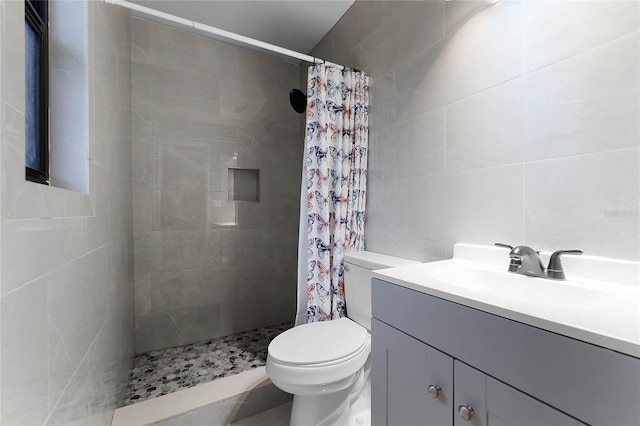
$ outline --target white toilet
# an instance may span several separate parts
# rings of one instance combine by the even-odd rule
[[[370,367],[371,335],[371,270],[409,265],[417,262],[365,251],[345,255],[344,284],[348,318],[305,324],[286,331],[275,338],[269,346],[266,370],[272,382],[279,388],[294,395],[290,426],[323,426],[370,425]]]

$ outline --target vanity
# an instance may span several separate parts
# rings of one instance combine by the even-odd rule
[[[509,260],[506,251],[492,247],[456,244],[452,260],[377,271],[372,281],[372,425],[546,426],[555,425],[640,425],[640,300],[638,263],[586,256],[564,260],[567,281],[557,281],[514,274],[506,271]]]

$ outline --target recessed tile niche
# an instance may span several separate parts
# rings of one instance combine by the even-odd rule
[[[250,169],[228,168],[228,199],[231,201],[240,201],[259,202],[259,169]]]

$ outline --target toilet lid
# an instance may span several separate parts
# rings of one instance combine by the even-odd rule
[[[270,343],[268,351],[270,356],[279,362],[294,364],[311,364],[322,363],[337,360],[348,356],[360,349],[366,343],[367,332],[365,328],[346,318],[341,318],[333,321],[326,321],[306,324],[290,329],[279,335]]]

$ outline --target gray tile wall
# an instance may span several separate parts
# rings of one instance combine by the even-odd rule
[[[137,19],[131,19],[133,188],[136,328],[136,352],[195,342],[292,320],[295,316],[297,237],[304,126],[303,116],[292,111],[288,101],[288,91],[299,86],[299,67],[257,52]],[[228,167],[259,169],[260,202],[228,202]]]
[[[543,251],[578,247],[590,254],[637,260],[640,256],[639,207],[639,9],[638,1],[505,1],[493,6],[487,1],[439,1],[414,2],[396,1],[358,1],[313,51],[313,55],[365,70],[372,76],[370,121],[369,198],[366,233],[368,250],[424,261],[451,257],[454,242],[527,244]]]
[[[24,4],[20,1],[0,2],[0,70],[1,206],[0,239],[1,378],[0,423],[10,425],[56,424],[109,425],[115,407],[121,403],[129,374],[133,352],[133,286],[131,184],[129,18],[122,11],[98,2],[88,2],[89,132],[89,195],[25,182],[24,173]]]

